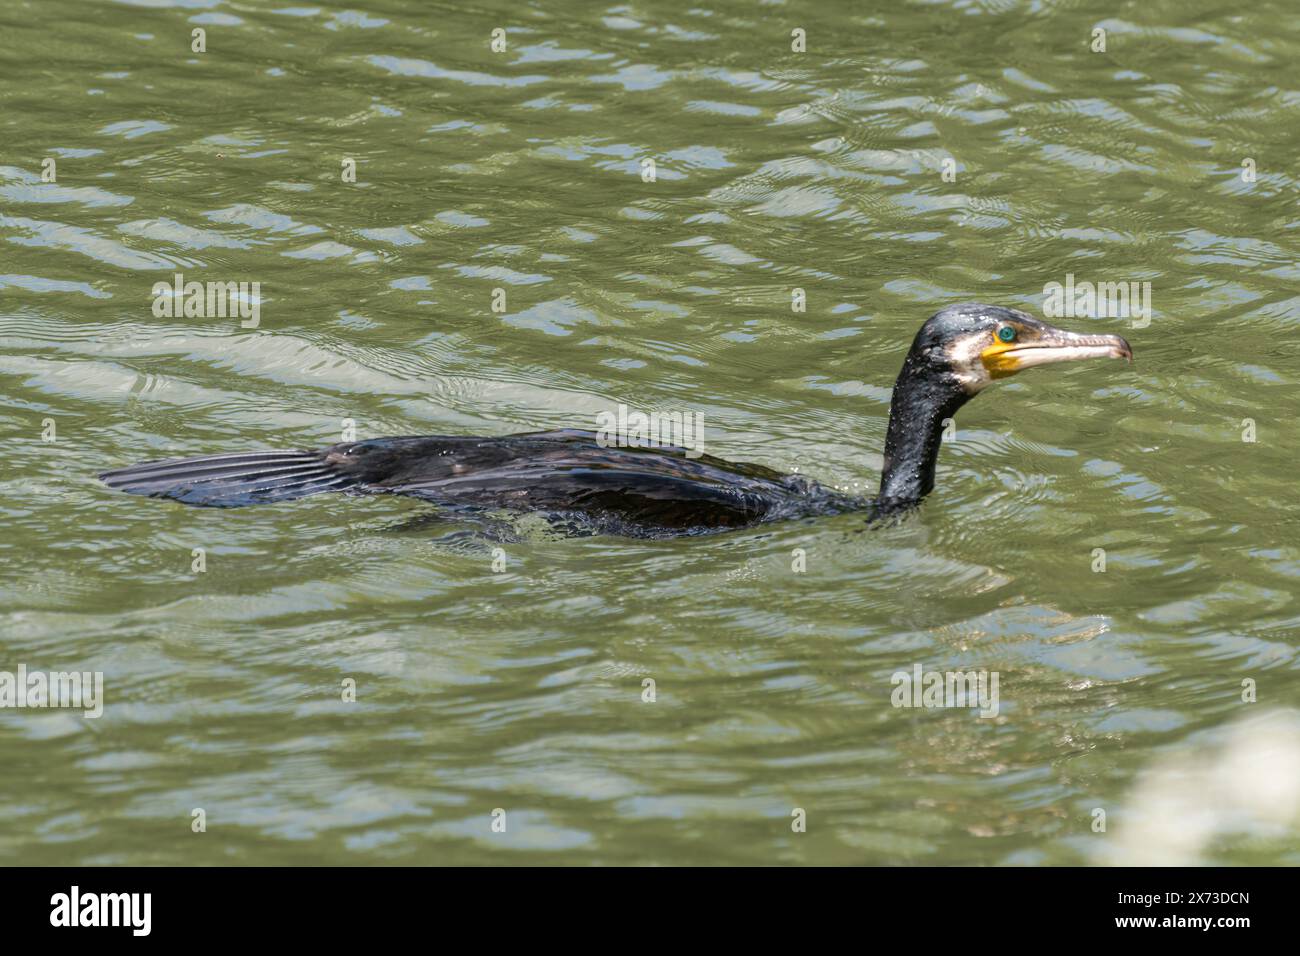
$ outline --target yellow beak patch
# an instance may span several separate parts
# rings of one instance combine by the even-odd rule
[[[1016,373],[1020,368],[1017,356],[1006,354],[1015,350],[1019,347],[1019,343],[996,341],[980,353],[981,360],[987,372],[994,379],[1009,376]]]

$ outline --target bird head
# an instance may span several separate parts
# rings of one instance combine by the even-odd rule
[[[962,303],[939,311],[924,323],[913,342],[908,358],[915,371],[928,371],[955,382],[968,396],[972,396],[994,381],[1036,366],[1095,358],[1132,358],[1132,351],[1125,338],[1110,334],[1081,334],[1057,328],[1018,310],[975,303]]]
[[[1101,357],[1132,358],[1131,348],[1123,337],[1109,334],[1080,334],[1056,328],[1015,309],[965,302],[942,309],[926,321],[916,335],[894,387],[886,439],[879,506],[884,508],[913,505],[932,490],[942,427],[962,405],[994,381],[1035,366]]]

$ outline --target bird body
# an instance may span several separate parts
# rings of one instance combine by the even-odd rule
[[[892,393],[880,495],[874,501],[840,494],[803,477],[687,453],[683,448],[612,448],[595,432],[568,430],[494,437],[412,436],[343,443],[316,450],[236,453],[140,464],[100,475],[109,486],[133,494],[170,498],[193,506],[234,507],[290,500],[322,492],[403,495],[449,508],[540,512],[559,522],[578,522],[593,531],[643,537],[707,533],[779,520],[860,511],[880,515],[914,507],[932,490],[943,425],[966,402],[994,380],[1034,365],[1101,356],[1132,357],[1127,341],[1114,335],[1085,336],[1056,329],[1014,310],[971,303],[944,309],[925,322],[912,344]]]
[[[435,436],[392,437],[338,444],[314,451],[264,452],[183,459],[135,466],[103,475],[109,486],[135,494],[165,497],[194,505],[234,507],[288,500],[330,490],[354,494],[392,494],[415,498],[447,508],[538,511],[561,521],[576,517],[593,530],[637,536],[702,533],[785,519],[868,508],[871,502],[836,493],[802,477],[780,473],[758,465],[729,463],[709,456],[688,457],[684,448],[627,449],[603,446],[594,431],[564,430],[497,437]]]

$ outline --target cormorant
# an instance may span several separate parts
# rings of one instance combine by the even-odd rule
[[[570,430],[491,437],[440,436],[392,437],[342,443],[316,450],[246,452],[144,463],[99,475],[109,486],[134,494],[167,498],[198,506],[232,507],[296,499],[320,492],[405,495],[456,509],[538,511],[557,521],[595,531],[639,537],[663,537],[733,529],[783,519],[862,511],[878,516],[913,508],[932,490],[944,421],[992,381],[1038,365],[1098,357],[1133,358],[1129,344],[1119,335],[1085,335],[1060,330],[1014,309],[965,302],[942,309],[926,321],[916,335],[893,388],[879,495],[873,500],[842,495],[801,477],[709,457],[688,457],[684,448],[603,448],[594,432]]]

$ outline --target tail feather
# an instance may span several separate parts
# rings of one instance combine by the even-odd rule
[[[99,477],[110,487],[132,494],[173,499],[190,505],[220,507],[234,507],[295,499],[326,491],[340,491],[359,483],[355,476],[341,473],[324,452],[313,451],[239,453],[149,462],[103,473]]]
[[[123,471],[130,471],[132,478],[136,480],[163,481],[173,478],[182,478],[188,480],[205,479],[218,479],[228,480],[246,477],[260,477],[277,473],[301,471],[305,465],[301,459],[281,459],[269,461],[261,461],[210,463],[203,459],[174,460],[137,465]]]

